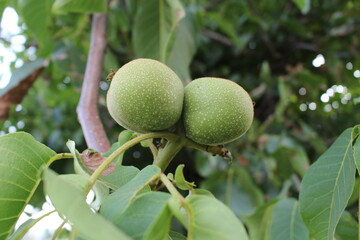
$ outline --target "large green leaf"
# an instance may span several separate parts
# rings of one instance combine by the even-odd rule
[[[189,13],[187,13],[185,18],[184,18],[179,22],[179,26],[175,34],[174,44],[170,52],[169,56],[166,60],[166,64],[174,70],[178,75],[183,82],[187,82],[191,81],[191,79],[189,67],[193,57],[196,51],[196,41],[195,39],[197,31],[195,24],[194,17]]]
[[[161,171],[158,167],[153,165],[149,165],[140,171],[136,176],[123,186],[110,195],[104,202],[100,210],[101,214],[105,216],[108,219],[112,221],[122,214],[122,213],[129,205],[138,193],[142,192],[150,191],[148,184],[160,175]]]
[[[71,12],[90,13],[95,13],[104,12],[106,11],[107,1],[105,0],[55,0],[55,2],[52,7],[52,11],[56,13],[61,13],[63,14]]]
[[[38,40],[39,42],[44,43],[50,37],[49,26],[51,23],[51,8],[54,0],[18,0],[18,11],[23,18],[27,27],[32,34],[34,38]]]
[[[301,185],[300,196],[300,212],[304,221],[308,228],[312,237],[317,240],[333,239],[336,227],[350,197],[352,192],[355,180],[355,167],[352,149],[351,129],[346,129],[333,144],[309,169],[305,175]]]
[[[43,178],[45,187],[45,191],[58,212],[74,225],[74,226],[84,238],[89,240],[108,239],[130,240],[132,239],[101,216],[93,212],[89,206],[85,201],[84,191],[66,178],[57,175],[51,170],[48,169],[44,171]],[[77,175],[84,178],[86,176]]]
[[[309,233],[306,227],[301,218],[299,211],[298,201],[294,199],[283,199],[277,202],[272,212],[272,218],[270,230],[269,235],[271,240],[305,240],[309,239]]]
[[[167,237],[170,227],[170,223],[172,214],[167,204],[168,200],[172,195],[166,193],[160,192],[148,192],[143,194],[139,195],[123,213],[113,221],[115,225],[122,229],[126,233],[133,238],[137,240],[143,239],[154,240],[159,240],[164,239]]]
[[[246,231],[243,225],[230,209],[217,199],[203,195],[191,195],[184,202],[188,217],[188,240],[199,240],[203,239],[210,240],[231,240],[235,239],[242,240],[247,240],[248,238]]]
[[[9,134],[0,137],[0,193],[0,240],[5,239],[11,232],[17,220],[33,194],[35,191],[40,181],[39,173],[41,172],[43,167],[48,165],[52,157],[56,156],[56,153],[44,145],[38,142],[29,134],[22,132],[15,133]]]
[[[137,57],[150,58],[165,62],[167,58],[167,54],[172,47],[173,40],[172,38],[178,23],[185,15],[184,10],[179,0],[138,0],[135,21],[133,29],[133,37],[134,49]]]

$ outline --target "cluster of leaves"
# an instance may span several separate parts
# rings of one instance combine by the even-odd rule
[[[344,129],[355,125],[360,117],[359,98],[360,91],[359,78],[354,77],[355,70],[360,69],[359,54],[359,40],[355,33],[359,31],[360,2],[355,0],[343,1],[334,0],[324,1],[297,0],[265,1],[204,1],[135,0],[121,1],[93,1],[43,0],[11,1],[0,1],[0,13],[7,6],[13,6],[26,26],[21,32],[27,37],[26,49],[36,48],[35,59],[45,59],[46,67],[22,103],[22,111],[13,110],[9,119],[3,123],[3,131],[21,119],[25,124],[23,129],[58,152],[65,152],[65,139],[74,139],[81,150],[85,148],[75,113],[89,45],[90,21],[89,13],[108,11],[108,45],[105,57],[103,80],[111,68],[115,69],[136,57],[146,57],[156,59],[166,63],[181,77],[185,84],[195,78],[205,76],[223,77],[237,82],[249,91],[255,103],[255,121],[251,129],[241,140],[228,145],[236,161],[230,166],[220,158],[191,150],[182,150],[169,167],[169,172],[174,172],[179,163],[186,163],[185,176],[204,189],[210,190],[216,198],[224,202],[248,227],[251,239],[261,239],[268,235],[270,239],[297,239],[293,231],[290,235],[278,236],[278,231],[284,229],[298,229],[302,236],[325,229],[318,238],[325,239],[333,234],[340,217],[340,221],[336,229],[337,239],[357,239],[357,224],[354,219],[357,209],[354,204],[358,199],[353,183],[354,173],[349,145],[356,143],[348,130],[333,146],[336,150],[329,149],[311,171],[308,166],[318,158]],[[124,155],[124,165],[133,164],[141,169],[150,162],[149,150],[145,148],[135,148]],[[100,102],[103,121],[113,142],[121,129],[109,117],[105,109],[104,95],[108,83],[102,81]],[[319,53],[325,57],[325,64],[315,68],[311,63]],[[308,208],[301,208],[304,224],[299,216],[299,191],[301,202],[316,202]],[[328,102],[323,102],[320,97],[331,88],[333,93]],[[17,70],[25,76],[35,70],[27,68],[26,64]],[[318,181],[320,185],[310,189],[300,187],[301,180],[305,186]],[[34,59],[20,52],[17,56],[27,61]],[[330,208],[318,216],[312,216],[320,213],[321,204]],[[15,85],[23,79],[14,76],[12,80]],[[327,226],[314,225],[310,223],[318,220]],[[325,166],[329,159],[333,159],[335,165]],[[355,178],[355,188],[358,188],[359,179]],[[316,107],[315,111],[308,108],[313,103]],[[336,91],[337,86],[346,87],[340,91]],[[1,97],[9,89],[4,89],[0,93]],[[339,145],[344,150],[339,157]],[[311,201],[320,197],[323,201]],[[347,196],[353,192],[349,202]],[[262,230],[257,232],[260,222]],[[322,195],[324,190],[330,195]]]
[[[133,166],[121,166],[123,155],[118,151],[126,142],[119,141],[106,155],[116,154],[116,168],[108,175],[102,176],[92,185],[92,179],[96,172],[92,173],[84,161],[84,154],[79,154],[73,141],[66,143],[72,154],[57,154],[52,150],[38,142],[28,133],[13,133],[0,137],[0,145],[4,154],[0,157],[1,172],[1,191],[0,205],[4,210],[0,216],[0,239],[5,239],[12,233],[15,223],[33,195],[41,180],[43,180],[45,192],[64,221],[72,224],[71,232],[63,228],[63,223],[55,233],[54,237],[60,234],[71,239],[83,238],[89,239],[245,239],[307,239],[311,236],[315,239],[333,239],[335,235],[339,239],[357,239],[358,224],[345,208],[354,201],[354,194],[358,195],[358,191],[354,190],[356,168],[360,173],[360,124],[343,132],[330,148],[307,170],[302,182],[299,200],[286,196],[285,192],[264,203],[259,190],[253,188],[244,189],[251,180],[245,171],[234,168],[227,172],[226,183],[222,182],[223,174],[217,175],[218,186],[227,188],[222,193],[211,191],[215,194],[225,193],[225,201],[228,206],[216,199],[210,191],[195,187],[194,183],[187,182],[183,174],[184,165],[179,165],[174,174],[170,173],[166,176],[158,166],[150,165],[140,170]],[[58,175],[47,168],[53,161],[65,158],[73,158],[77,174],[68,174]],[[27,220],[16,232],[11,235],[10,239],[21,239],[30,228],[50,214],[46,214],[36,219]],[[236,182],[240,183],[240,188],[252,192],[257,198],[256,202],[250,201],[243,196],[234,199],[229,193],[238,191]],[[187,237],[174,230],[170,223],[174,217],[186,229]],[[92,187],[96,197],[89,206],[84,199]],[[181,190],[189,194],[184,198],[175,187]],[[165,186],[169,193],[157,191]],[[236,202],[239,198],[243,198],[241,203]],[[259,206],[254,208],[251,204]]]
[[[26,133],[13,133],[0,137],[0,143],[7,158],[2,157],[0,163],[3,168],[1,180],[0,185],[2,189],[0,205],[4,210],[0,216],[0,239],[4,239],[11,234],[14,225],[41,180],[43,180],[45,187],[45,192],[50,198],[53,204],[66,222],[70,222],[73,226],[71,232],[65,231],[62,236],[67,236],[71,239],[83,238],[90,239],[186,239],[182,234],[170,230],[171,219],[174,215],[187,230],[188,239],[232,239],[237,238],[248,239],[244,226],[231,210],[206,190],[194,189],[194,184],[186,181],[182,171],[184,166],[180,164],[174,175],[165,176],[157,166],[150,165],[140,170],[132,166],[117,165],[116,169],[109,175],[100,177],[94,188],[96,198],[91,207],[86,203],[85,198],[89,190],[89,170],[84,164],[80,155],[75,148],[75,144],[71,140],[67,144],[72,154],[68,156],[64,154],[57,154],[52,150],[38,142],[30,135]],[[46,168],[54,161],[65,157],[73,157],[79,174],[68,174],[58,175]],[[46,214],[40,218],[27,220],[9,239],[21,239],[29,229],[48,215]],[[160,186],[160,182],[166,187],[170,193],[155,191],[151,189]],[[185,198],[177,191],[173,184],[182,190],[189,190],[190,194]],[[99,214],[93,213],[92,208],[97,209],[101,206]],[[55,234],[61,234],[63,224]],[[219,223],[218,218],[224,220]]]

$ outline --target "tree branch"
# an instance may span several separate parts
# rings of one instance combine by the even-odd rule
[[[99,92],[99,84],[101,77],[102,69],[104,58],[104,54],[106,46],[106,14],[94,14],[92,20],[92,27],[90,48],[86,68],[80,99],[77,110],[78,119],[81,125],[87,145],[91,148],[103,153],[110,149],[110,144],[99,116],[98,105],[97,107]]]
[[[202,29],[201,31],[203,34],[211,39],[221,43],[227,46],[232,46],[233,44],[231,40],[225,36],[219,33],[205,29]]]

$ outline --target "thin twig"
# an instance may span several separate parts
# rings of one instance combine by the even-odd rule
[[[92,21],[92,28],[90,48],[86,68],[80,99],[77,109],[78,118],[82,128],[88,147],[103,153],[109,150],[111,146],[99,116],[98,106],[99,84],[101,76],[105,50],[106,46],[106,14],[94,14]]]
[[[232,46],[233,44],[233,42],[227,37],[219,33],[212,31],[211,31],[207,29],[202,29],[201,32],[202,33],[206,36],[210,38],[211,39],[223,44],[224,45],[228,46]]]

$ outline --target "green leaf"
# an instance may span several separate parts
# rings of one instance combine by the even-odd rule
[[[194,188],[196,185],[185,180],[185,178],[183,174],[183,170],[185,165],[184,164],[180,164],[176,169],[175,174],[175,182],[177,187],[182,190],[188,190]]]
[[[283,199],[276,203],[276,204],[272,211],[272,218],[270,230],[269,235],[270,235],[270,239],[275,240],[305,240],[309,239],[309,233],[300,215],[298,202],[294,199]]]
[[[55,2],[52,7],[52,12],[60,14],[64,14],[72,12],[87,13],[98,13],[105,12],[107,7],[107,1],[105,0],[55,0]]]
[[[128,130],[124,130],[119,134],[118,138],[118,142],[114,143],[108,152],[104,153],[103,156],[108,157],[109,155],[115,151],[125,143],[133,138],[134,133],[131,131]],[[123,158],[125,152],[124,152],[118,156],[114,161],[116,164],[121,165]]]
[[[230,209],[217,199],[202,195],[190,195],[184,202],[188,217],[188,240],[196,239],[217,240],[231,240],[236,239],[247,240],[248,238],[247,234],[243,225]]]
[[[151,181],[155,179],[160,175],[161,171],[158,167],[153,165],[149,165],[140,171],[136,176],[123,186],[117,190],[106,199],[103,204],[99,212],[108,219],[112,221],[118,217],[129,205],[134,199],[136,195],[142,191],[151,191],[148,185]]]
[[[198,188],[194,188],[191,192],[191,194],[200,195],[206,195],[208,196],[213,197],[215,198],[213,194],[209,191],[204,189]]]
[[[9,91],[20,84],[20,83],[36,70],[44,66],[44,59],[38,59],[34,61],[26,63],[21,67],[15,70],[14,71],[11,76],[9,84],[4,88],[0,89],[0,98],[4,95]]]
[[[170,227],[170,223],[172,215],[167,204],[168,200],[171,196],[170,194],[161,192],[149,192],[137,196],[125,211],[112,222],[134,239],[140,240],[141,239],[155,240],[159,239],[164,239],[167,237]]]
[[[357,221],[353,218],[349,212],[345,211],[344,212],[341,217],[339,223],[336,228],[335,235],[336,235],[336,239],[341,240],[358,240],[358,225]]]
[[[295,4],[301,11],[304,14],[308,13],[310,9],[311,1],[312,0],[292,0]]]
[[[59,178],[63,179],[68,182],[69,182],[79,189],[79,190],[85,194],[86,190],[87,190],[89,177],[87,176],[82,175],[78,174],[61,174],[63,175],[59,175]]]
[[[360,124],[355,126],[354,125],[352,132],[352,139],[355,140],[360,136]]]
[[[147,148],[150,146],[150,142],[151,144],[153,139],[146,139],[148,140],[141,141],[140,144],[142,147]]]
[[[30,134],[22,132],[14,133],[0,136],[0,190],[0,239],[2,240],[9,236],[20,215],[35,191],[41,179],[39,175],[43,168],[49,164],[56,153],[44,145],[36,141]]]
[[[95,209],[100,209],[100,207],[105,199],[109,196],[110,192],[110,189],[105,185],[100,182],[96,182],[92,189],[94,192],[95,196],[95,200],[91,202],[91,207]]]
[[[275,206],[278,201],[278,199],[273,199],[257,208],[255,213],[250,216],[246,217],[244,217],[244,221],[246,225],[249,232],[250,239],[253,240],[261,240],[268,239],[269,237],[269,230],[271,226],[272,216],[272,212]]]
[[[71,222],[81,235],[86,239],[92,240],[105,239],[131,240],[128,236],[101,216],[93,212],[85,200],[84,192],[68,180],[57,175],[51,170],[47,169],[44,171],[43,178],[45,187],[45,191],[48,195],[52,203],[58,212],[66,218],[70,222]]]
[[[101,183],[114,190],[118,189],[119,188],[131,180],[139,171],[140,170],[135,167],[131,166],[127,166],[117,165],[114,171],[110,174],[106,176],[100,176],[99,179]],[[74,141],[68,140],[67,145],[70,151],[74,156],[74,160],[75,170],[80,173],[91,175],[92,173],[84,164],[81,159],[79,152],[76,150]]]
[[[106,176],[101,176],[99,179],[101,182],[110,188],[114,190],[118,189],[125,184],[135,177],[140,171],[140,170],[133,166],[126,166],[118,165],[112,173]]]
[[[310,231],[310,235],[316,239],[333,239],[336,227],[350,197],[352,192],[355,180],[355,167],[352,150],[351,129],[346,129],[338,138],[326,152],[309,168],[304,177],[301,185],[300,196],[300,212],[305,223]]]
[[[184,213],[183,208],[179,201],[173,197],[168,200],[168,205],[170,210],[171,210],[173,217],[174,215],[176,219],[180,221],[181,224],[187,228],[187,223],[186,216],[182,213]]]
[[[167,58],[167,54],[172,47],[172,38],[178,23],[185,15],[184,10],[179,0],[138,0],[134,26],[133,27],[133,37],[134,49],[137,57],[150,58],[158,60],[165,63]]]
[[[18,13],[22,16],[27,27],[37,41],[44,44],[46,40],[48,40],[50,36],[49,27],[52,23],[51,18],[51,7],[54,1],[55,0],[18,0]]]
[[[42,219],[40,218],[36,219],[30,219],[23,223],[8,239],[9,240],[19,240],[24,239],[24,237],[29,230],[39,221]]]
[[[304,149],[300,146],[295,146],[291,148],[283,146],[280,146],[272,155],[276,160],[276,168],[275,177],[281,181],[283,181],[290,178],[294,171],[302,177],[303,177],[309,167],[309,160]]]
[[[233,167],[226,171],[220,171],[216,172],[203,181],[201,187],[208,190],[214,194],[216,198],[224,202],[235,212],[237,216],[241,217],[250,215],[254,212],[256,208],[262,204],[264,198],[262,193],[260,189],[256,186],[247,170],[241,167]]]
[[[353,189],[352,194],[348,202],[347,207],[349,207],[354,204],[354,203],[358,201],[359,197],[359,193],[360,179],[358,176],[355,180],[354,188]]]
[[[168,240],[186,240],[186,237],[183,235],[179,233],[174,231],[170,231],[169,233],[169,237]]]
[[[175,33],[174,40],[174,44],[172,48],[166,61],[166,63],[171,69],[175,71],[180,78],[184,83],[191,81],[191,77],[189,67],[194,55],[196,51],[196,41],[195,39],[197,32],[195,25],[194,17],[191,14],[187,13],[185,18],[182,19],[179,23],[179,27]]]

